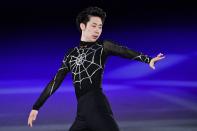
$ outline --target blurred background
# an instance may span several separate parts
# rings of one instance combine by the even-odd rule
[[[139,1],[125,0],[108,1],[100,0],[78,0],[66,1],[60,0],[54,1],[20,0],[16,1],[12,0],[0,1],[0,101],[1,105],[0,110],[0,131],[64,131],[68,130],[74,120],[76,113],[76,104],[77,104],[70,72],[60,87],[54,95],[50,97],[40,110],[36,121],[33,128],[27,127],[27,119],[33,105],[42,91],[48,83],[54,76],[60,66],[65,53],[71,48],[78,46],[80,39],[80,34],[77,29],[75,23],[75,19],[78,13],[85,8],[91,6],[97,6],[103,9],[108,14],[103,28],[103,32],[100,39],[107,39],[115,41],[120,44],[136,51],[142,52],[152,57],[161,52],[167,57],[156,65],[156,70],[152,70],[147,64],[131,60],[118,57],[110,57],[106,63],[103,80],[103,89],[110,102],[113,111],[121,131],[129,131],[133,130],[140,131],[192,131],[197,130],[197,68],[197,11],[196,4],[191,1],[165,0],[137,0]]]

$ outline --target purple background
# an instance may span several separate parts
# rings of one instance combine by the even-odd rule
[[[196,68],[197,64],[196,60],[197,56],[197,10],[194,3],[190,2],[164,1],[156,1],[152,0],[148,1],[139,0],[138,2],[126,1],[106,1],[102,0],[96,1],[81,1],[73,0],[69,3],[65,1],[11,1],[1,2],[0,40],[0,101],[1,105],[0,112],[0,131],[22,130],[67,130],[73,122],[76,111],[76,100],[70,72],[59,89],[54,95],[49,98],[40,111],[34,128],[28,129],[27,124],[27,119],[32,106],[46,85],[54,76],[60,65],[64,55],[68,49],[78,45],[80,39],[80,35],[75,25],[75,19],[78,12],[91,5],[95,5],[104,9],[107,13],[107,17],[103,29],[103,33],[100,39],[110,39],[130,48],[131,49],[147,54],[153,57],[161,52],[167,57],[156,65],[156,70],[151,70],[147,64],[116,57],[111,57],[106,63],[106,67],[103,80],[103,88],[105,93],[109,99],[111,105],[116,119],[119,125],[122,130],[136,130],[140,131],[155,130],[159,131],[168,130],[196,130],[197,126],[197,85]]]

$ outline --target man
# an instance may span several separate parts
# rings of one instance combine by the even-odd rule
[[[113,114],[109,103],[102,91],[102,77],[106,59],[111,55],[114,55],[143,62],[148,63],[151,68],[155,69],[154,63],[164,58],[163,54],[159,53],[156,57],[152,58],[137,52],[131,50],[126,47],[121,46],[111,41],[106,40],[104,41],[97,40],[101,34],[103,25],[106,17],[106,13],[101,9],[97,7],[90,7],[80,12],[76,19],[77,25],[81,33],[81,37],[80,41],[79,46],[69,50],[66,54],[62,62],[62,65],[53,79],[51,80],[35,103],[31,112],[28,119],[28,124],[31,128],[33,121],[37,118],[38,111],[47,99],[50,96],[57,90],[65,77],[67,73],[71,71],[72,75],[73,83],[75,88],[75,92],[77,99],[77,113],[76,118],[73,124],[70,129],[70,131],[119,131],[118,125],[113,117]]]

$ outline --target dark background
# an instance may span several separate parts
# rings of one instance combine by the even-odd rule
[[[91,6],[97,6],[103,9],[108,14],[103,29],[103,33],[100,39],[110,39],[115,41],[134,50],[142,52],[153,57],[162,52],[167,58],[157,63],[155,71],[151,70],[146,64],[117,57],[112,57],[107,61],[104,76],[104,89],[109,99],[118,122],[121,128],[127,130],[155,130],[159,131],[168,130],[196,130],[197,106],[196,102],[197,98],[196,60],[197,52],[197,10],[195,2],[189,1],[167,0],[140,0],[136,1],[122,0],[99,0],[43,1],[31,0],[27,1],[21,0],[16,1],[12,0],[0,1],[0,101],[1,105],[0,112],[0,131],[19,130],[28,130],[26,125],[29,112],[33,104],[45,86],[54,76],[60,65],[64,55],[68,49],[78,45],[80,38],[80,34],[77,29],[75,23],[75,19],[78,13],[85,8]],[[43,107],[40,112],[39,118],[33,130],[63,130],[69,127],[75,117],[76,105],[76,101],[72,84],[71,75],[68,75],[62,86],[56,94],[49,99]],[[46,125],[46,127],[38,125]]]

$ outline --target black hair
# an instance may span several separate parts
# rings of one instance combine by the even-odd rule
[[[80,25],[80,23],[84,23],[86,25],[88,21],[89,21],[91,16],[96,16],[101,18],[102,22],[103,25],[106,17],[106,12],[104,12],[101,8],[97,7],[89,7],[85,9],[78,14],[76,18],[76,24],[79,31],[81,32]]]

